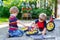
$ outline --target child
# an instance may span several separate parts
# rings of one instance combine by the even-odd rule
[[[11,12],[9,19],[9,31],[10,35],[9,33],[10,36],[15,35],[10,33],[12,33],[16,30],[18,30],[18,25],[16,24],[21,22],[16,18],[16,17],[19,12],[18,8],[15,6],[14,6],[10,8],[10,14]],[[24,25],[21,23],[23,26],[26,26]],[[16,33],[15,37],[17,35]]]
[[[42,13],[39,15],[39,19],[35,20],[34,26],[36,26],[36,28],[40,30],[42,33],[42,35],[45,35],[46,33],[46,20],[45,22],[46,18],[46,14]]]

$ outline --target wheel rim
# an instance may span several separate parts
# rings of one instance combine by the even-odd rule
[[[47,26],[47,30],[53,30],[55,26],[53,22],[48,22]]]

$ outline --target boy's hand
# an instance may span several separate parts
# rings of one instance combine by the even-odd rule
[[[44,28],[43,32],[42,30],[42,35],[45,35],[46,33],[46,28]]]

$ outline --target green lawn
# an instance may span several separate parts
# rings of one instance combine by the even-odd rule
[[[8,18],[0,18],[0,24],[4,22],[8,22]]]

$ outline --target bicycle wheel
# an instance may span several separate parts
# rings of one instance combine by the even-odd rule
[[[49,31],[53,31],[55,27],[55,23],[53,22],[48,22],[47,25],[47,30]]]

